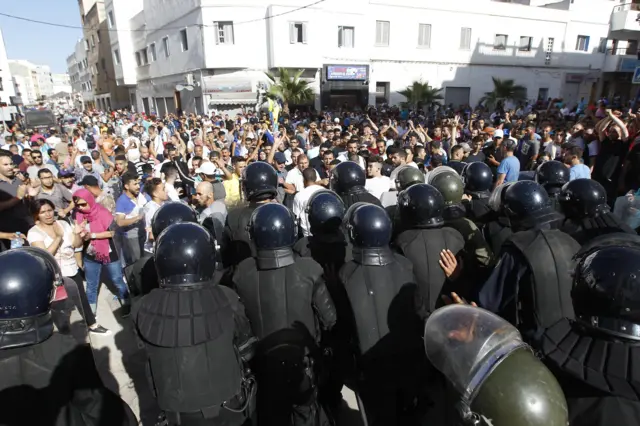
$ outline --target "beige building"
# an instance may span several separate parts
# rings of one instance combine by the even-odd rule
[[[93,100],[86,103],[85,108],[95,108],[103,110],[116,109],[130,107],[128,91],[125,87],[118,87],[115,76],[113,58],[111,52],[110,34],[103,1],[91,0],[78,0],[82,23],[84,28],[84,44],[90,76],[91,85],[94,95]]]

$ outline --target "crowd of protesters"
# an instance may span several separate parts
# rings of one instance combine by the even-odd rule
[[[153,249],[151,221],[156,210],[167,200],[186,202],[199,209],[201,222],[211,217],[217,238],[222,232],[228,210],[243,202],[241,184],[243,168],[257,160],[271,164],[279,175],[278,200],[289,207],[299,219],[302,235],[309,234],[304,205],[313,193],[328,186],[331,170],[342,161],[356,161],[368,174],[366,189],[385,204],[385,194],[395,191],[392,171],[402,164],[417,168],[426,174],[438,166],[485,161],[494,173],[495,185],[516,181],[546,160],[561,160],[570,170],[571,179],[593,178],[605,186],[610,204],[622,199],[620,210],[632,205],[640,185],[640,117],[634,110],[600,100],[595,104],[567,105],[559,98],[506,107],[500,102],[495,109],[443,106],[412,110],[383,106],[356,112],[347,107],[318,113],[297,110],[282,114],[277,123],[255,112],[210,115],[172,114],[162,117],[127,111],[73,111],[78,117],[77,127],[63,131],[51,128],[43,132],[14,125],[3,129],[0,135],[0,241],[5,250],[13,239],[22,239],[35,246],[47,249],[58,261],[63,274],[79,282],[86,281],[87,311],[95,316],[101,270],[105,270],[119,290],[118,297],[125,302],[128,297],[122,269]],[[96,333],[109,333],[93,319],[88,319]]]

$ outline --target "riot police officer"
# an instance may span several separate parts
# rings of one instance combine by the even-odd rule
[[[452,160],[447,163],[447,166],[451,168],[457,172],[460,176],[462,176],[465,168],[469,165],[465,162],[456,160]]]
[[[570,179],[570,172],[568,167],[560,161],[553,160],[545,162],[538,167],[535,174],[535,181],[541,185],[547,192],[551,201],[553,208],[557,211],[563,212],[561,211],[558,199],[561,189]]]
[[[140,259],[133,264],[128,266],[124,269],[129,286],[136,295],[143,295],[147,294],[152,290],[158,287],[158,281],[153,254],[145,252]],[[196,212],[191,208],[185,204],[180,202],[167,202],[160,207],[153,216],[151,226],[151,234],[156,241],[164,230],[173,224],[186,222],[191,223],[198,223]]]
[[[229,210],[226,221],[221,246],[221,255],[224,266],[229,271],[227,279],[231,278],[236,265],[255,254],[255,248],[249,238],[247,231],[249,220],[254,210],[260,205],[274,201],[277,197],[278,179],[276,171],[270,164],[263,162],[250,163],[243,171],[242,184],[242,190],[248,205]]]
[[[457,402],[453,404],[457,409],[457,419],[453,424],[493,426],[568,426],[567,402],[560,386],[554,376],[523,341],[517,330],[503,319],[483,309],[466,305],[451,305],[439,309],[430,316],[425,325],[424,344],[429,362],[446,376],[455,391]]]
[[[114,393],[105,387],[96,368],[91,346],[83,342],[79,344],[72,336],[55,332],[51,316],[51,303],[56,275],[60,276],[58,263],[45,260],[51,257],[48,253],[38,254],[39,248],[11,250],[0,254],[0,298],[3,307],[0,314],[0,425],[71,425],[75,426],[101,424],[134,426],[138,423],[131,409]]]
[[[381,196],[381,204],[388,212],[391,218],[393,218],[395,214],[395,207],[397,203],[398,194],[405,189],[414,184],[423,183],[425,182],[425,176],[419,169],[408,165],[403,165],[396,168],[393,172],[391,178],[394,184],[394,188],[390,188],[390,190],[382,193]]]
[[[341,392],[344,382],[342,367],[346,355],[345,350],[348,329],[344,326],[350,319],[346,294],[337,274],[344,263],[352,259],[352,247],[341,227],[345,212],[344,204],[338,195],[331,191],[325,190],[314,193],[310,198],[307,204],[306,209],[310,226],[311,235],[298,240],[293,248],[294,253],[301,257],[310,257],[322,266],[327,287],[336,307],[337,321],[330,333],[325,333],[323,340],[331,347],[331,351],[326,351],[324,362],[323,375],[325,379],[319,389],[319,401],[335,418],[342,403],[342,396]]]
[[[446,276],[439,263],[441,251],[448,249],[456,256],[464,247],[464,241],[462,236],[456,229],[444,227],[444,220],[442,216],[444,209],[444,199],[438,190],[427,184],[416,184],[401,192],[398,201],[398,222],[402,224],[403,230],[395,239],[395,244],[400,252],[411,261],[415,275],[427,308],[431,311],[435,310],[443,290],[445,294],[460,290],[453,288],[443,288],[446,281]]]
[[[483,234],[493,253],[498,254],[501,250],[502,245],[513,232],[510,226],[510,222],[504,210],[503,202],[506,189],[514,182],[508,182],[496,187],[491,194],[488,204],[491,212],[483,228]]]
[[[260,341],[253,364],[260,386],[258,392],[258,417],[262,423],[272,425],[324,425],[329,421],[317,405],[314,363],[319,361],[320,330],[329,330],[336,324],[336,310],[323,278],[323,268],[311,258],[295,258],[292,248],[296,241],[297,229],[293,213],[282,204],[268,203],[256,208],[250,219],[249,226],[250,237],[256,248],[256,255],[241,262],[235,272],[233,282],[247,309],[247,314],[257,337]]]
[[[242,425],[250,416],[248,408],[252,395],[252,378],[245,371],[245,364],[252,356],[255,339],[238,295],[230,289],[214,283],[215,265],[215,242],[211,234],[199,224],[183,222],[172,225],[162,232],[156,243],[154,257],[160,287],[143,296],[135,307],[133,316],[137,332],[145,346],[149,360],[149,366],[158,405],[164,412],[169,425]]]
[[[468,197],[463,197],[463,203],[467,213],[467,217],[479,226],[485,223],[491,216],[491,210],[488,204],[491,189],[493,185],[493,176],[490,168],[487,164],[480,162],[472,162],[465,167],[461,175],[464,186],[464,194]]]
[[[610,233],[591,240],[576,254],[576,264],[571,295],[575,314],[575,322],[564,317],[546,332],[540,349],[545,361],[558,379],[567,398],[571,425],[582,426],[636,426],[640,417],[640,397],[636,391],[638,380],[634,366],[637,360],[640,317],[637,308],[639,300],[637,291],[640,285],[640,238],[636,235]]]
[[[579,244],[571,237],[557,229],[561,223],[562,216],[555,212],[544,188],[532,181],[519,181],[511,185],[506,189],[504,197],[504,207],[514,232],[503,244],[498,263],[487,281],[480,290],[479,299],[480,305],[498,314],[516,326],[530,344],[537,347],[539,334],[553,324],[558,315],[573,316],[570,301],[572,258],[579,248]]]
[[[393,253],[389,246],[392,232],[390,219],[382,207],[364,203],[357,203],[350,207],[345,216],[345,226],[353,246],[353,260],[345,263],[340,272],[350,304],[352,315],[351,345],[355,367],[351,380],[362,403],[361,410],[366,416],[367,424],[372,426],[401,424],[406,425],[415,424],[416,400],[423,382],[426,360],[419,342],[425,310],[410,261],[399,254]]]
[[[558,198],[566,219],[563,225],[562,230],[570,235],[582,244],[600,235],[617,232],[636,234],[636,232],[618,218],[610,209],[607,203],[606,192],[603,186],[597,181],[590,179],[576,179],[567,183],[563,186]]]
[[[342,199],[346,208],[357,202],[367,202],[372,204],[381,205],[380,200],[371,194],[365,189],[366,177],[364,170],[357,163],[350,161],[344,161],[339,164],[332,170],[330,180],[330,189],[336,192]]]
[[[481,281],[489,274],[489,269],[493,264],[493,254],[484,238],[480,229],[470,220],[466,216],[466,211],[462,203],[464,185],[459,175],[452,169],[442,165],[429,173],[427,183],[433,186],[442,194],[445,205],[443,215],[445,226],[457,230],[462,236],[465,241],[465,246],[462,255],[464,263],[463,276],[461,280],[468,283]],[[465,297],[474,298],[473,291],[464,292]]]

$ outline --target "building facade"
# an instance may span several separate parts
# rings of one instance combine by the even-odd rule
[[[2,33],[0,30],[0,103],[9,105],[13,104],[12,100],[16,95],[14,84],[7,57],[7,54]]]
[[[14,78],[14,85],[20,88],[21,97],[24,105],[34,104],[38,101],[51,97],[54,93],[54,89],[52,75],[49,66],[43,65],[37,65],[25,60],[9,60],[8,62],[11,73]]]
[[[316,109],[346,105],[364,107],[369,104],[397,104],[406,100],[399,92],[417,80],[442,89],[445,104],[478,104],[484,94],[493,88],[492,78],[510,79],[525,87],[529,100],[560,96],[569,104],[616,94],[627,99],[635,98],[637,90],[631,81],[638,62],[637,52],[640,29],[637,4],[621,4],[615,0],[455,0],[448,2],[431,0],[353,0],[341,3],[338,11],[333,3],[321,2],[302,8],[299,1],[283,0],[276,5],[266,0],[245,0],[240,4],[224,5],[212,0],[182,0],[177,14],[173,2],[165,0],[105,0],[105,12],[111,26],[111,55],[118,63],[115,69],[117,84],[129,91],[129,99],[138,111],[160,114],[182,110],[188,112],[234,111],[244,107],[255,107],[260,87],[268,83],[264,73],[281,67],[301,70],[316,94],[314,105]]]

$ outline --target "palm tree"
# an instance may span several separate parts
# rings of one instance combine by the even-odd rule
[[[268,98],[281,100],[283,104],[283,111],[289,114],[289,103],[294,104],[302,104],[314,99],[313,89],[309,85],[308,81],[301,79],[303,70],[298,70],[292,73],[288,68],[278,68],[278,78],[271,72],[265,72],[266,76],[270,79],[272,83],[267,91],[266,95]]]
[[[422,104],[430,105],[445,98],[439,93],[443,90],[440,88],[433,88],[427,84],[429,82],[415,81],[404,90],[397,92],[402,95],[407,99],[406,104],[412,105],[416,111]]]
[[[495,108],[498,103],[508,100],[517,101],[515,102],[526,100],[527,96],[527,91],[526,87],[520,85],[516,85],[514,80],[510,79],[503,80],[493,77],[492,78],[494,86],[494,90],[490,92],[486,92],[484,96],[481,98],[480,103],[483,103],[487,108],[491,109]]]

